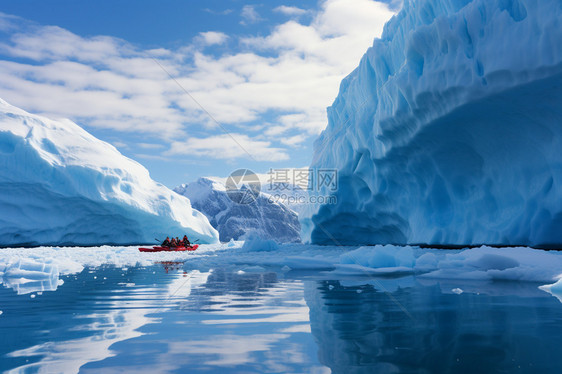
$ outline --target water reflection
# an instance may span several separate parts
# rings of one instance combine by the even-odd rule
[[[185,262],[183,261],[161,261],[159,262],[155,262],[155,264],[161,264],[164,270],[167,275],[171,270],[172,272],[177,271],[184,268],[183,267]]]
[[[308,282],[305,289],[306,300],[310,310],[311,330],[318,344],[320,362],[331,368],[334,373],[495,373],[519,372],[530,373],[559,373],[562,367],[562,349],[558,341],[562,331],[562,310],[556,299],[537,289],[537,285],[512,283],[462,284],[468,290],[459,295],[452,291],[459,282],[449,284],[427,281],[424,286],[410,276],[395,281],[409,286],[404,288],[397,286],[390,295],[381,289],[392,288],[389,283],[385,288],[377,281],[347,285],[339,281]]]
[[[559,373],[562,366],[562,350],[557,340],[562,334],[562,306],[558,300],[529,283],[490,283],[459,281],[435,281],[412,276],[379,278],[351,277],[327,280],[329,273],[277,272],[258,267],[239,267],[235,265],[205,271],[184,269],[182,264],[162,263],[150,267],[86,269],[77,275],[64,277],[64,285],[33,299],[26,295],[18,295],[12,289],[0,288],[0,371],[65,372],[91,373],[129,371],[156,372],[308,373],[332,371],[336,373],[488,373],[523,372]]]
[[[150,323],[157,323],[159,319],[149,314],[170,306],[180,298],[186,296],[185,290],[206,281],[206,275],[193,270],[187,280],[179,274],[173,279],[160,278],[153,272],[148,272],[144,269],[122,269],[110,267],[96,271],[87,269],[78,275],[66,277],[66,286],[61,288],[55,293],[45,293],[33,299],[14,296],[9,290],[1,290],[0,298],[4,312],[0,322],[3,339],[0,345],[0,353],[3,357],[0,366],[0,370],[18,367],[16,372],[22,371],[68,373],[77,372],[86,363],[102,360],[113,355],[110,347],[117,342],[141,336],[139,328]]]
[[[328,370],[317,363],[315,344],[310,333],[308,319],[309,311],[304,300],[302,282],[280,280],[278,274],[254,268],[230,269],[215,269],[209,272],[205,282],[190,288],[189,297],[182,298],[177,307],[153,315],[162,317],[158,323],[152,323],[140,328],[146,335],[112,345],[116,356],[82,366],[81,372],[98,372],[103,369],[119,367],[127,362],[128,370],[136,370],[160,372],[168,371],[183,372],[232,372],[265,373],[324,372]]]
[[[54,292],[44,293],[33,299],[5,288],[0,289],[0,306],[4,313],[0,318],[0,371],[15,372],[92,372],[131,371],[154,372],[181,371],[191,372],[220,370],[227,372],[322,372],[327,370],[317,362],[315,344],[310,333],[308,308],[304,299],[303,282],[279,279],[279,274],[255,267],[185,271],[176,264],[164,263],[145,268],[123,268],[107,267],[85,270],[75,275],[63,277],[65,284]]]

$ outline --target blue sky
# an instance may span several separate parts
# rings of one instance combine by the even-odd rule
[[[121,152],[146,166],[154,179],[172,187],[205,176],[226,176],[233,170],[244,167],[262,173],[272,168],[301,167],[310,164],[313,142],[327,122],[325,109],[336,97],[341,79],[351,71],[398,6],[369,0],[272,0],[265,2],[198,0],[185,1],[175,0],[148,1],[4,0],[0,6],[0,97],[25,110],[55,118],[70,118],[99,138],[115,145]]]

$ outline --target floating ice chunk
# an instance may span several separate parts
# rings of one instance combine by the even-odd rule
[[[451,253],[440,252],[440,258],[435,270],[420,276],[428,278],[451,279],[492,280],[535,281],[553,281],[562,270],[562,253],[545,251],[522,247],[504,248],[493,248],[484,246]]]
[[[261,273],[266,272],[266,269],[260,266],[247,266],[243,268],[238,272],[246,273]]]
[[[433,253],[425,253],[416,259],[415,268],[420,271],[433,269],[437,268],[438,264],[439,261],[437,256]]]
[[[413,272],[413,268],[401,266],[395,267],[373,268],[360,265],[352,264],[337,264],[335,269],[333,273],[338,275],[361,276],[375,276],[394,275],[409,274]]]
[[[561,303],[562,301],[562,276],[558,281],[552,284],[547,285],[539,286],[539,290],[540,289],[551,294],[557,298]]]
[[[14,289],[19,295],[40,291],[52,291],[57,290],[59,274],[58,266],[51,263],[44,263],[38,262],[32,259],[19,259],[5,266],[3,277],[3,282],[5,287]]]
[[[252,233],[248,234],[246,239],[241,249],[244,251],[254,252],[271,251],[279,250],[279,246],[274,240],[261,238],[258,234],[252,232]]]
[[[342,255],[340,259],[341,264],[355,264],[373,268],[408,268],[412,269],[416,263],[413,250],[411,247],[400,247],[389,245],[386,246],[378,245],[371,247],[362,247]]]
[[[286,267],[293,270],[332,270],[336,267],[333,261],[327,260],[319,257],[293,256],[289,256],[282,260]]]
[[[463,290],[460,288],[453,288],[455,289],[450,290],[454,293],[459,295],[463,293]]]
[[[514,268],[519,266],[519,262],[514,259],[509,257],[509,254],[505,255],[486,253],[481,256],[473,259],[470,259],[465,262],[465,265],[472,266],[479,269],[484,270],[504,270],[510,268]]]

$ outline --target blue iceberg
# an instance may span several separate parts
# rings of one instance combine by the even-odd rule
[[[138,163],[120,154],[115,147],[96,138],[69,120],[55,121],[37,115],[33,115],[0,100],[0,246],[23,245],[81,245],[149,243],[170,234],[179,235],[187,234],[192,238],[199,238],[202,243],[218,243],[218,233],[203,214],[191,208],[190,201],[151,179],[148,170]]]
[[[558,0],[429,0],[405,1],[401,11],[388,22],[382,35],[365,54],[357,68],[342,82],[339,95],[328,111],[329,123],[316,142],[312,167],[338,169],[337,204],[312,206],[301,218],[304,240],[320,244],[389,244],[474,245],[478,244],[547,246],[562,244],[562,27],[562,3]],[[315,193],[326,195],[329,191],[319,190]]]

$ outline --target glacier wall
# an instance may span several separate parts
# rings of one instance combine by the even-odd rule
[[[301,220],[304,240],[322,244],[342,243],[351,244],[406,243],[452,245],[485,244],[560,245],[562,241],[562,3],[558,0],[406,0],[401,11],[387,23],[381,39],[376,39],[355,70],[342,81],[339,95],[328,111],[329,123],[316,142],[312,168],[336,168],[338,172],[337,204],[311,207]],[[317,194],[327,195],[329,191],[319,190]]]
[[[140,164],[120,154],[115,147],[96,138],[69,120],[56,121],[27,113],[0,100],[0,246],[19,245],[83,245],[153,243],[155,237],[161,238],[167,235],[187,235],[204,243],[218,242],[218,234],[203,214],[193,209],[188,199],[178,195],[150,178],[148,171]]]

